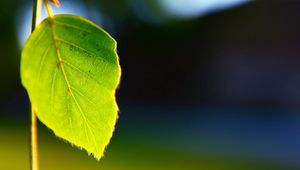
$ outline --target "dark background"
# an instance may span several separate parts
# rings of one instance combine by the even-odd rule
[[[120,115],[115,134],[103,160],[98,163],[84,152],[68,145],[58,139],[40,123],[40,139],[41,168],[46,169],[113,169],[117,170],[130,169],[194,170],[204,169],[219,170],[272,169],[300,169],[300,47],[300,2],[296,0],[280,1],[250,1],[239,5],[233,4],[221,10],[216,10],[219,2],[212,3],[210,10],[191,16],[185,16],[168,11],[159,2],[165,0],[146,0],[142,1],[126,0],[94,0],[78,1],[64,0],[56,13],[62,12],[83,15],[101,26],[114,36],[118,43],[118,52],[122,69],[122,80],[117,95],[120,111]],[[28,168],[28,141],[29,121],[28,117],[29,103],[26,93],[20,82],[19,66],[21,47],[30,29],[31,3],[24,0],[7,0],[0,3],[0,74],[1,78],[0,91],[0,169],[12,170]],[[190,11],[188,6],[181,5],[181,10]],[[201,0],[189,1],[197,6]],[[175,4],[181,1],[168,1]]]

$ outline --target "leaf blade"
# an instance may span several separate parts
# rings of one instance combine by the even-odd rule
[[[21,72],[22,82],[28,93],[33,106],[35,109],[40,120],[51,129],[58,136],[94,154],[96,158],[100,159],[106,146],[109,142],[116,122],[118,108],[115,99],[115,91],[119,83],[121,73],[116,50],[116,42],[111,36],[99,27],[84,18],[71,15],[57,15],[52,18],[48,18],[39,25],[27,41],[22,51]],[[39,44],[39,48],[35,47]]]

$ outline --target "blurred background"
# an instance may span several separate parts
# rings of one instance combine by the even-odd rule
[[[114,135],[103,159],[99,163],[86,153],[56,138],[52,132],[40,123],[39,134],[41,170],[248,170],[300,170],[300,27],[300,1],[295,0],[279,1],[223,0],[145,0],[141,1],[131,0],[61,0],[62,7],[55,9],[55,13],[69,13],[84,16],[106,29],[118,41],[118,51],[123,71],[121,84],[117,94],[120,111],[120,115]],[[0,161],[0,170],[29,170],[29,102],[25,91],[20,82],[19,66],[21,47],[30,33],[32,2],[27,0],[7,0],[1,2],[0,11]]]

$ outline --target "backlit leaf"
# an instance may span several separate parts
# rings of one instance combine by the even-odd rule
[[[116,42],[111,36],[102,29],[93,23],[81,17],[70,15],[55,15],[54,17],[45,19],[34,31],[27,41],[22,51],[21,68],[21,73],[22,83],[26,89],[33,107],[36,112],[39,119],[59,137],[64,139],[79,147],[84,149],[93,154],[96,158],[100,159],[112,135],[117,117],[118,108],[115,99],[115,91],[119,83],[121,72],[118,59],[116,52]]]

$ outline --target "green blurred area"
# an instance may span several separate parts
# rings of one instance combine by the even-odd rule
[[[73,147],[59,139],[49,130],[43,126],[39,126],[39,144],[40,162],[41,170],[128,170],[289,170],[293,168],[280,165],[274,162],[258,162],[253,160],[242,158],[240,160],[204,152],[205,153],[198,154],[185,151],[172,150],[171,147],[149,143],[147,137],[133,139],[125,134],[120,135],[117,133],[113,138],[111,143],[108,147],[105,156],[99,161],[87,155],[86,152]],[[29,131],[28,126],[16,121],[2,121],[0,127],[0,133],[1,137],[0,144],[1,148],[0,157],[1,162],[0,167],[1,170],[24,170],[29,169]],[[176,141],[171,141],[169,145],[176,145]],[[9,125],[4,122],[10,122]],[[156,136],[158,139],[162,137]]]

